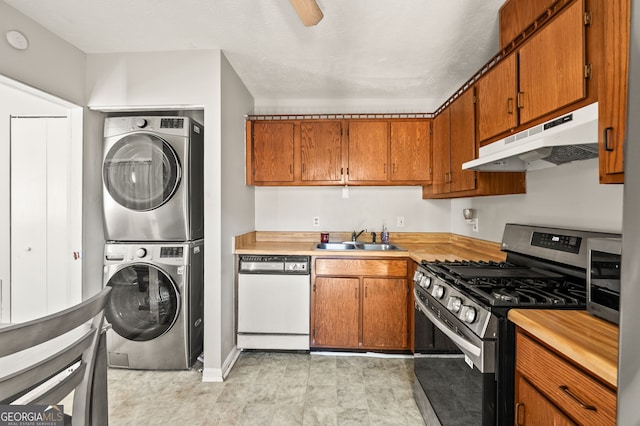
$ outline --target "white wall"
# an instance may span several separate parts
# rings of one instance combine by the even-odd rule
[[[237,75],[224,55],[221,60],[221,132],[222,150],[220,171],[222,184],[221,193],[222,221],[219,233],[222,244],[222,258],[220,283],[221,301],[220,309],[221,315],[221,349],[223,356],[232,353],[235,346],[235,274],[233,250],[234,236],[254,230],[255,216],[254,188],[245,185],[245,127],[244,116],[253,112],[253,98]]]
[[[205,372],[210,379],[221,379],[223,358],[228,355],[222,353],[220,337],[221,329],[230,326],[221,322],[220,311],[222,293],[220,289],[221,263],[221,168],[220,69],[221,53],[217,50],[184,51],[110,54],[92,54],[87,56],[87,101],[89,106],[96,109],[110,110],[139,108],[144,109],[204,109],[204,149],[205,269],[205,307],[204,344]]]
[[[344,187],[256,187],[256,229],[266,231],[346,231],[366,229],[370,232],[380,232],[383,224],[386,224],[390,231],[407,232],[448,232],[450,228],[450,200],[422,200],[421,187],[352,187],[347,188],[349,198],[343,198]],[[405,220],[405,228],[397,228],[397,216],[403,216]],[[320,218],[320,227],[314,228],[312,222],[314,215]]]
[[[508,222],[539,225],[546,225],[620,233],[622,229],[622,203],[623,185],[602,185],[598,183],[598,160],[592,159],[573,163],[527,173],[527,193],[520,195],[469,198],[452,200],[451,209],[451,232],[497,242],[501,241],[504,225]],[[479,233],[472,233],[470,225],[465,223],[462,213],[463,208],[476,208],[479,221]]]
[[[0,33],[2,37],[0,44],[0,74],[21,82],[79,105],[84,105],[84,78],[85,54],[8,5],[4,2],[0,2]],[[14,50],[4,39],[5,31],[18,29],[29,39],[29,49],[22,51]]]

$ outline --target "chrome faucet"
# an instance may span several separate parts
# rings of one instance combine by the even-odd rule
[[[358,237],[363,233],[366,232],[366,229],[364,229],[357,233],[355,232],[357,231],[353,231],[352,234],[352,242],[356,242]]]

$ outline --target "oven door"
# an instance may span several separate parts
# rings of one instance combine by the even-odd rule
[[[495,340],[482,340],[475,336],[466,335],[455,326],[456,318],[447,318],[448,311],[438,311],[437,302],[430,302],[423,292],[416,288],[415,293],[416,315],[422,315],[436,327],[460,350],[463,354],[415,354],[414,359],[414,370],[416,377],[414,384],[414,396],[426,423],[430,425],[451,425],[455,424],[476,425],[496,425],[496,378],[494,361],[496,344]],[[415,324],[426,324],[421,317]],[[416,328],[416,334],[423,332]]]

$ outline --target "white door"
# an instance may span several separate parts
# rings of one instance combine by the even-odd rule
[[[77,187],[81,188],[80,184],[72,182],[70,138],[70,120],[66,117],[11,117],[11,322],[20,322],[58,311],[81,301],[81,284],[75,279],[79,253],[73,251],[77,214],[74,200],[78,197],[71,192]]]

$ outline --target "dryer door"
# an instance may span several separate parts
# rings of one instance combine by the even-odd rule
[[[169,331],[176,321],[180,310],[180,294],[175,282],[162,270],[149,264],[137,263],[126,267],[117,272],[107,283],[112,289],[109,303],[105,310],[106,319],[112,326],[114,331],[124,338],[135,341],[147,341],[158,337]]]
[[[125,136],[113,145],[106,156],[103,165],[103,178],[106,189],[115,201],[126,208],[137,211],[147,211],[155,209],[167,202],[175,192],[180,182],[181,174],[181,166],[175,151],[168,142],[154,134],[144,133],[136,133]]]

